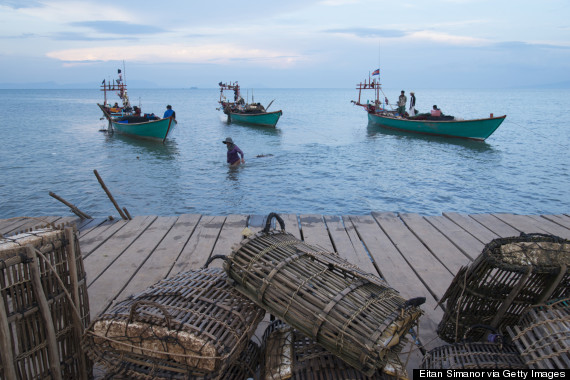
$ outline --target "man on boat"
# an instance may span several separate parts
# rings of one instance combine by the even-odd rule
[[[405,114],[405,110],[407,102],[407,97],[405,96],[405,92],[406,91],[402,90],[397,104],[398,106],[397,110],[398,114],[402,116]]]
[[[240,165],[240,163],[244,164],[245,162],[244,158],[244,154],[238,146],[234,144],[232,138],[228,137],[221,143],[226,144],[227,148],[227,162],[232,166],[236,166]],[[241,155],[241,160],[240,158]]]
[[[175,113],[176,112],[172,110],[172,106],[171,105],[167,105],[167,109],[164,114],[163,118],[173,117],[171,118],[176,119]]]
[[[415,94],[412,90],[410,93],[410,100],[409,115],[411,116],[415,116],[416,114],[415,106],[416,102],[416,99]]]
[[[442,116],[441,110],[438,107],[437,109],[437,105],[433,105],[433,109],[431,111],[431,116],[438,117]]]

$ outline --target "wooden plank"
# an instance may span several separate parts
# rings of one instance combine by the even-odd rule
[[[3,235],[11,235],[20,233],[28,230],[33,229],[41,225],[42,226],[53,222],[61,218],[60,217],[46,216],[41,217],[25,217],[16,221],[13,225],[3,231]]]
[[[232,252],[232,248],[238,244],[242,239],[242,232],[247,225],[248,216],[244,215],[232,215],[227,216],[219,236],[212,252],[212,256],[219,255],[229,256]],[[213,260],[209,266],[211,268],[223,268],[223,260]]]
[[[562,226],[550,220],[538,215],[527,215],[528,218],[532,219],[532,222],[543,230],[548,234],[550,234],[567,239],[570,239],[570,229]]]
[[[425,245],[435,258],[439,260],[442,265],[454,276],[462,266],[466,265],[470,262],[469,258],[462,253],[457,247],[440,232],[427,222],[423,217],[418,214],[410,213],[400,214],[400,217],[409,230]]]
[[[108,266],[95,282],[91,283],[88,289],[89,293],[90,310],[92,317],[94,317],[105,311],[128,284],[131,279],[139,270],[170,230],[176,221],[178,217],[157,217],[153,221],[135,241],[113,262],[113,265]]]
[[[490,215],[492,215],[498,219],[502,221],[514,229],[518,232],[516,234],[511,236],[518,236],[521,232],[528,233],[539,233],[544,234],[548,232],[536,225],[534,221],[530,218],[524,215],[519,215],[504,213],[494,213]]]
[[[3,219],[0,223],[0,234],[5,235],[11,234],[15,231],[19,230],[19,227],[26,224],[30,221],[31,217],[13,217],[15,218]],[[40,222],[43,221],[43,217],[34,217],[34,219]]]
[[[354,231],[354,227],[347,216],[346,223],[338,216],[323,216],[332,241],[340,257],[359,267],[363,271],[379,276],[378,272],[368,255],[362,243]]]
[[[482,251],[484,247],[484,244],[466,231],[463,228],[444,216],[431,216],[426,218],[427,222],[428,222],[441,233],[447,237],[469,260],[473,261]]]
[[[117,220],[112,224],[106,224],[102,225],[92,232],[87,236],[80,235],[79,239],[81,251],[84,258],[85,259],[109,239],[122,228],[128,224],[128,221],[124,220]]]
[[[437,306],[437,302],[433,295],[426,287],[390,240],[371,215],[349,216],[350,222],[375,262],[376,266],[380,268],[383,278],[406,299],[418,297],[426,297],[426,303],[421,307],[425,314],[420,319],[419,338],[427,350],[437,347],[444,343],[435,334],[437,326],[443,315],[442,309]],[[412,369],[418,368],[422,357],[415,349],[407,367],[410,374]],[[344,218],[346,224],[348,218]]]
[[[469,216],[490,230],[501,237],[508,237],[517,236],[521,233],[496,217],[490,214],[474,214]]]
[[[126,225],[108,239],[89,255],[85,257],[84,264],[89,286],[94,283],[97,279],[146,229],[157,217],[155,216],[137,216],[126,223]]]
[[[317,246],[329,252],[335,252],[334,248],[322,216],[314,214],[307,214],[305,215],[300,215],[301,230],[304,242],[310,245]]]
[[[452,274],[440,263],[394,213],[382,213],[372,212],[373,216],[398,250],[414,271],[438,301],[443,295],[453,278]]]
[[[104,223],[108,222],[108,218],[95,218],[91,219],[85,219],[82,221],[78,223],[77,228],[81,235],[85,235],[86,234],[90,231]]]
[[[568,217],[564,215],[542,215],[540,216],[559,225],[565,228],[566,228],[570,229],[570,217]]]
[[[206,263],[212,252],[222,228],[226,217],[224,216],[202,216],[196,228],[168,276],[169,277],[185,271],[199,269]]]
[[[197,224],[202,216],[198,214],[184,214],[179,216],[175,223],[167,234],[152,253],[152,254],[146,261],[116,299],[121,300],[132,294],[138,293],[142,291],[161,280],[166,278],[190,237],[194,232]]]
[[[297,238],[297,239],[302,240],[300,225],[299,226],[298,218],[296,214],[280,214],[285,224],[286,232],[290,233]]]
[[[444,216],[463,228],[466,231],[476,238],[478,240],[484,244],[486,244],[500,236],[498,235],[467,215],[451,212],[449,213],[443,213],[443,217]]]
[[[252,233],[257,233],[263,229],[264,228],[267,215],[259,215],[255,214],[257,215],[250,215],[249,214],[247,227],[251,230]]]

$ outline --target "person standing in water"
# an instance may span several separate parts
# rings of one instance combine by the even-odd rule
[[[226,144],[227,150],[227,162],[232,166],[237,166],[245,163],[243,151],[233,142],[232,138],[228,137],[221,143]]]

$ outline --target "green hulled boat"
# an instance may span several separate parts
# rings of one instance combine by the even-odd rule
[[[255,125],[275,127],[282,114],[282,110],[270,112],[266,111],[271,105],[273,101],[266,108],[259,103],[245,103],[245,102],[240,93],[240,88],[237,82],[228,84],[220,82],[220,98],[219,102],[223,111],[228,117],[228,122],[232,122]],[[234,91],[234,101],[232,102],[227,101],[224,92],[225,90]]]
[[[386,109],[385,105],[388,106],[387,99],[384,105],[380,99],[380,92],[382,92],[380,82],[369,78],[367,82],[359,83],[357,88],[359,91],[358,101],[353,101],[354,105],[362,106],[366,111],[368,115],[368,122],[383,127],[401,131],[431,135],[479,140],[483,141],[490,136],[499,127],[506,117],[506,115],[495,117],[491,113],[489,118],[471,119],[465,120],[450,116],[431,116],[431,114],[421,114],[414,116],[404,115],[400,115],[395,111]],[[371,102],[361,103],[361,94],[362,90],[374,90],[376,99]]]
[[[125,84],[122,79],[121,71],[119,68],[118,73],[118,79],[110,83],[106,84],[104,80],[101,86],[104,93],[104,103],[98,105],[109,122],[109,131],[133,137],[164,142],[177,123],[174,116],[164,118],[160,118],[152,114],[141,114],[140,108],[136,107],[131,107]],[[122,107],[117,103],[113,106],[107,103],[107,92],[116,92],[122,102]]]

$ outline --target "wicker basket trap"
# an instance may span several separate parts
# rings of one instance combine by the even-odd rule
[[[83,263],[75,230],[71,226],[62,230],[47,228],[0,239],[0,379],[60,379],[64,378],[87,379],[92,370],[92,365],[81,349],[80,342],[84,330],[89,323],[89,305]]]
[[[498,368],[513,369],[526,369],[527,367],[519,354],[518,350],[512,345],[502,345],[494,343],[484,342],[472,342],[468,343],[455,343],[438,347],[429,351],[424,357],[421,367],[423,369],[494,369]]]
[[[383,370],[376,370],[370,377],[360,371],[348,365],[338,358],[295,329],[277,319],[271,323],[264,332],[261,351],[260,380],[282,380],[286,379],[297,380],[311,380],[315,379],[332,380],[343,380],[347,379],[362,380],[407,379],[407,374],[397,354],[390,353],[389,364],[385,366]]]
[[[507,327],[508,332],[526,364],[531,368],[538,369],[565,369],[570,368],[570,300],[568,298],[531,308],[524,313],[517,326]]]
[[[159,282],[143,292],[119,303],[109,311],[102,314],[91,325],[83,340],[84,349],[92,359],[106,367],[110,372],[136,378],[198,378],[219,379],[246,347],[258,324],[266,313],[227,284],[227,277],[222,269],[213,268],[182,273],[172,278]]]
[[[243,241],[226,260],[224,267],[238,290],[269,312],[314,340],[323,347],[352,366],[369,375],[386,365],[386,354],[400,343],[400,338],[408,332],[423,312],[414,301],[408,302],[378,277],[368,274],[334,254],[306,244],[285,232],[283,220],[277,214],[271,214],[263,231]],[[281,225],[281,231],[270,230],[270,223],[275,216]]]
[[[470,326],[479,323],[492,326],[504,334],[506,326],[516,325],[521,315],[529,306],[542,303],[552,298],[569,297],[570,274],[567,269],[570,262],[570,241],[549,235],[536,234],[522,235],[517,237],[495,239],[485,246],[481,254],[473,263],[459,270],[440,302],[445,302],[445,313],[438,327],[438,335],[447,342],[456,342]],[[478,340],[484,335],[482,330],[471,330],[470,340]]]

